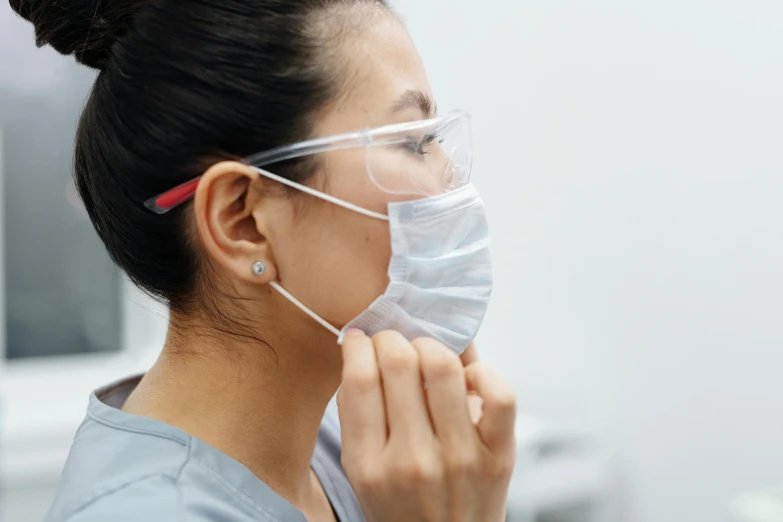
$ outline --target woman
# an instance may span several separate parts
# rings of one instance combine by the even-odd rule
[[[486,221],[481,201],[469,181],[468,115],[458,112],[436,117],[430,88],[419,57],[404,28],[382,0],[129,0],[83,1],[11,0],[12,8],[35,25],[38,45],[49,45],[100,71],[79,123],[75,155],[75,181],[90,217],[114,262],[140,287],[170,304],[170,329],[160,358],[147,374],[97,390],[76,436],[48,522],[161,521],[452,521],[501,522],[514,456],[514,398],[509,387],[468,348],[483,318],[491,287]],[[338,399],[341,433],[323,412],[342,382]],[[483,412],[471,418],[469,393],[483,398]]]

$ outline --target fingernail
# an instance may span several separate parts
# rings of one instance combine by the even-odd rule
[[[355,328],[348,328],[345,333],[345,337],[351,336],[364,335],[364,333],[362,330]]]

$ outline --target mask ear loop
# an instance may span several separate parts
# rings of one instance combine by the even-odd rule
[[[261,175],[268,178],[301,191],[318,198],[361,214],[388,222],[389,218],[387,215],[365,209],[359,206],[313,189],[310,187],[297,183],[257,167],[251,166],[251,168]]]
[[[269,284],[276,290],[293,304],[332,333],[339,338],[342,332],[322,318],[310,309],[286,290],[278,283],[272,280]]]
[[[367,216],[382,220],[389,221],[389,217],[383,214],[368,210],[348,202],[279,176],[258,167],[252,167],[259,174],[267,178],[281,183],[326,201]],[[342,337],[340,331],[305,305],[284,288],[277,281],[270,281],[268,284],[294,305],[310,317],[332,333],[338,338],[338,344],[341,344]]]

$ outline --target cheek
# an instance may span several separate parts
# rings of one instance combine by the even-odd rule
[[[309,207],[295,231],[296,247],[291,251],[292,259],[280,262],[281,279],[289,291],[326,320],[339,327],[350,321],[384,292],[388,283],[387,272],[391,252],[388,223],[327,203],[317,203]]]

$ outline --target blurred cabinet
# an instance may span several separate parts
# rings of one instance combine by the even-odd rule
[[[32,28],[8,10],[0,10],[0,24],[7,32],[0,41],[0,144],[0,188],[4,279],[4,358],[8,360],[85,353],[117,351],[121,349],[122,280],[93,229],[72,182],[74,137],[79,116],[95,76],[93,72],[48,49],[37,49],[33,44]]]

